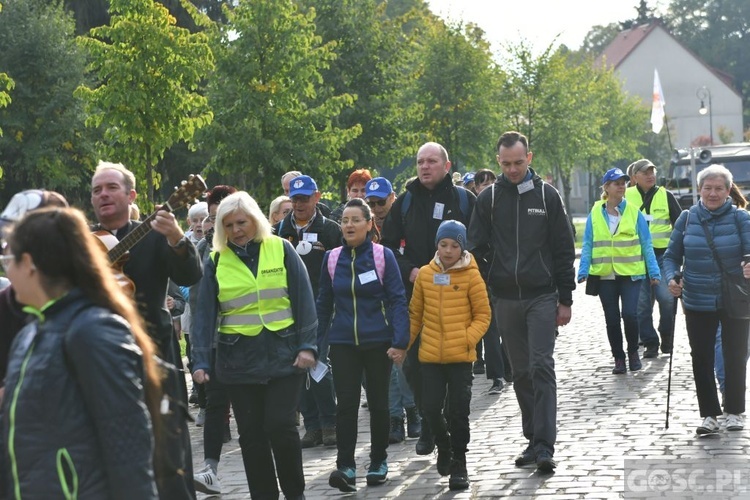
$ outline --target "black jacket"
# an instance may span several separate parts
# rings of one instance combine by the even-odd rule
[[[517,186],[507,181],[504,176],[499,176],[494,185],[494,210],[492,210],[492,186],[485,189],[478,198],[468,232],[469,248],[479,260],[484,260],[488,263],[487,280],[495,297],[510,299],[527,299],[558,291],[560,303],[567,304],[572,303],[572,292],[575,288],[575,249],[572,228],[559,192],[529,169],[532,173],[533,189],[520,194]]]
[[[43,312],[45,320],[32,322],[18,334],[12,346],[6,381],[2,423],[5,460],[8,466],[4,472],[10,491],[6,492],[10,499],[15,483],[9,469],[16,463],[18,474],[18,487],[23,498],[64,499],[63,481],[72,492],[77,479],[77,498],[142,499],[156,498],[152,459],[153,446],[150,417],[144,402],[142,357],[126,322],[120,317],[94,304],[78,290],[74,289]],[[15,460],[8,454],[12,448]]]
[[[406,193],[402,193],[394,202],[382,228],[382,244],[392,250],[396,257],[407,292],[410,295],[413,285],[408,278],[413,269],[427,265],[434,256],[436,251],[435,239],[439,225],[445,220],[458,220],[468,227],[476,198],[468,189],[467,194],[469,209],[467,214],[463,214],[459,208],[460,200],[455,190],[465,188],[454,186],[450,175],[447,174],[434,190],[428,190],[417,178],[406,186],[406,190],[412,193],[408,211],[402,219],[402,207]],[[441,219],[435,217],[435,203],[442,203],[444,207]],[[403,255],[400,251],[403,241]]]
[[[300,256],[307,270],[315,300],[318,296],[321,267],[326,251],[342,245],[342,232],[340,227],[337,223],[322,215],[319,209],[316,209],[316,215],[312,223],[301,232],[304,234],[314,234],[316,242],[312,244],[312,250],[305,255]],[[273,227],[274,234],[288,241],[296,248],[300,240],[300,235],[295,227],[292,212]]]

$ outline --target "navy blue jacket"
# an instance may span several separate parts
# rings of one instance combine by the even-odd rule
[[[680,215],[675,224],[667,250],[664,255],[664,278],[669,282],[684,263],[683,292],[682,296],[685,309],[696,311],[715,311],[722,308],[721,285],[721,273],[706,239],[701,222],[706,221],[724,270],[731,274],[742,275],[741,263],[743,254],[750,253],[750,215],[744,210],[739,210],[728,200],[716,211],[709,211],[701,201]]]
[[[43,311],[44,318],[27,325],[16,337],[12,346],[6,379],[2,424],[7,483],[12,490],[5,492],[8,498],[14,497],[13,488],[18,487],[22,498],[63,499],[65,487],[77,498],[155,499],[157,495],[152,462],[153,444],[150,417],[144,401],[142,355],[134,341],[128,324],[120,317],[94,304],[79,290],[75,289]],[[18,472],[17,485],[9,469],[15,464]]]
[[[344,245],[338,259],[332,282],[328,269],[329,250],[324,256],[320,277],[320,291],[317,302],[318,324],[318,345],[338,344],[357,345],[372,343],[386,343],[393,347],[405,350],[409,341],[409,319],[404,287],[398,265],[392,250],[384,248],[385,267],[382,285],[378,278],[373,255],[373,245],[368,237],[364,243],[354,248]]]

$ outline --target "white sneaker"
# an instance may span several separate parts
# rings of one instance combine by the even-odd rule
[[[742,415],[730,414],[725,414],[725,426],[726,430],[731,431],[738,431],[743,430],[744,426],[744,418]]]
[[[700,426],[696,430],[697,435],[705,435],[718,433],[720,429],[717,419],[714,417],[710,416],[705,418]]]
[[[195,419],[195,426],[200,427],[204,426],[206,417],[206,411],[204,408],[200,408],[198,413]]]
[[[221,494],[221,487],[215,472],[210,465],[206,465],[203,469],[194,473],[194,486],[197,491],[208,494]]]

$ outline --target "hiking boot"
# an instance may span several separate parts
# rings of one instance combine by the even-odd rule
[[[473,367],[473,372],[475,375],[484,374],[486,373],[485,365],[483,361],[475,361]]]
[[[188,402],[193,405],[197,405],[199,401],[197,389],[195,385],[193,385],[191,391]]]
[[[632,352],[628,353],[628,362],[630,371],[637,371],[642,368],[642,364],[637,351]]]
[[[743,430],[744,426],[744,419],[742,415],[732,414],[725,414],[725,427],[727,431],[738,431]]]
[[[415,447],[416,453],[418,455],[430,455],[435,450],[435,445],[434,438],[431,431],[428,426],[422,424],[421,432],[418,440]]]
[[[330,427],[322,429],[322,444],[325,446],[334,446],[337,444],[336,431],[335,427]]]
[[[445,438],[443,442],[438,444],[437,449],[437,471],[442,476],[448,476],[451,472],[451,466],[453,458],[450,442],[449,438]]]
[[[374,462],[370,464],[366,477],[367,484],[370,486],[381,485],[386,481],[386,477],[388,473],[388,469],[387,462],[384,460],[380,462]]]
[[[318,429],[316,430],[308,430],[303,437],[300,442],[301,444],[301,448],[311,448],[323,444],[322,434],[322,430]]]
[[[649,345],[651,346],[646,346],[643,356],[644,359],[649,358],[656,358],[658,357],[659,347],[658,345]]]
[[[699,435],[704,435],[715,434],[719,432],[720,428],[716,417],[710,416],[709,417],[705,417],[701,425],[697,427],[696,432]]]
[[[421,422],[421,418],[418,411],[416,407],[412,407],[410,408],[406,408],[407,424],[407,436],[410,438],[418,438],[420,435],[422,426]]]
[[[391,426],[389,436],[389,444],[394,444],[398,443],[403,442],[405,438],[404,423],[403,418],[399,417],[391,417]]]
[[[200,408],[198,413],[195,419],[195,426],[200,427],[204,426],[206,418],[206,412],[205,408]]]
[[[449,489],[452,490],[463,490],[468,488],[470,483],[467,472],[465,460],[460,458],[451,460],[450,468]]]
[[[548,451],[544,450],[537,454],[536,462],[537,468],[540,472],[547,473],[553,472],[557,465],[556,461],[553,458],[552,454]]]
[[[626,369],[625,360],[623,359],[616,359],[615,362],[615,366],[612,371],[613,374],[622,374],[626,373]]]
[[[520,467],[536,463],[536,453],[530,443],[519,455],[515,457],[515,466]]]
[[[194,486],[197,491],[208,494],[221,494],[221,487],[214,469],[210,465],[206,464],[204,468],[194,473],[193,482],[194,480]]]
[[[352,467],[340,467],[329,475],[329,486],[339,489],[342,492],[356,492],[356,470]]]
[[[491,395],[500,394],[504,387],[504,384],[502,380],[502,379],[497,378],[499,379],[494,379],[493,383],[491,387],[487,393]]]

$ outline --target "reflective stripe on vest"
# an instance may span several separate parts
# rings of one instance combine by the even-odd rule
[[[294,322],[287,287],[287,275],[284,263],[284,251],[283,240],[272,235],[261,242],[257,278],[253,274],[237,255],[229,248],[222,250],[217,264],[216,277],[219,288],[220,324],[218,331],[223,334],[239,334],[249,336],[258,335],[264,327],[271,331],[278,331],[291,326]]]
[[[619,223],[616,233],[612,235],[609,228],[609,221],[599,201],[594,206],[591,215],[593,234],[593,243],[590,275],[607,276],[613,272],[617,275],[625,276],[644,275],[646,271],[640,243],[637,233],[637,223],[638,211],[634,204],[627,203]]]
[[[652,243],[654,248],[665,249],[668,245],[672,230],[672,226],[669,214],[669,209],[666,191],[663,187],[658,187],[651,201],[650,210],[651,221],[649,223],[649,227],[652,238]],[[641,193],[635,185],[626,190],[626,198],[629,204],[639,207],[643,204]]]

